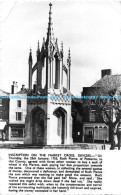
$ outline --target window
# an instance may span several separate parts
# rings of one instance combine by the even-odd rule
[[[94,99],[92,100],[91,101],[91,105],[95,105],[95,99]]]
[[[108,138],[108,131],[106,126],[104,127],[100,126],[99,129],[99,140],[107,140]]]
[[[12,127],[11,130],[11,138],[23,138],[23,128],[19,127]]]
[[[96,116],[95,118],[95,113],[96,111],[95,110],[91,110],[90,113],[90,120],[91,122],[95,122]]]
[[[78,132],[77,135],[80,135],[80,132]]]
[[[17,100],[17,107],[21,107],[21,100]]]
[[[16,112],[16,119],[17,121],[21,121],[22,119],[22,113],[20,112]]]
[[[2,120],[2,112],[0,112],[0,120]]]
[[[2,99],[0,99],[0,106],[2,106]]]

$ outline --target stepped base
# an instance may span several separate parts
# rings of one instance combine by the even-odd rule
[[[47,146],[40,145],[20,144],[1,144],[0,147],[1,148],[17,149],[57,149],[61,150],[59,149],[75,150],[93,150],[91,149],[95,150],[97,149],[95,145],[84,144],[80,144],[66,145],[45,145]]]

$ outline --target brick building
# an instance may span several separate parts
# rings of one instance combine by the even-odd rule
[[[105,116],[102,113],[101,108],[96,105],[96,98],[94,98],[88,99],[90,98],[83,100],[83,132],[82,141],[85,142],[104,141],[110,141],[111,139],[111,135],[110,128],[106,123],[104,119]],[[100,97],[101,100],[101,96],[110,97],[110,94],[113,92],[115,96],[118,92],[118,94],[121,94],[121,75],[112,75],[112,71],[110,69],[106,69],[101,71],[101,79],[94,84],[90,87],[83,87],[82,97],[83,96],[91,96]],[[108,99],[106,105],[106,111],[109,115],[113,117],[113,110],[112,104],[110,99]]]
[[[83,106],[83,102],[82,100],[77,98],[73,98],[72,101],[72,112],[71,110],[72,119],[73,123],[72,121],[72,130],[73,142],[77,143],[82,142],[82,127],[83,129],[82,116],[83,112],[82,111]]]

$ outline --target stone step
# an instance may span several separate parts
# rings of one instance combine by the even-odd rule
[[[32,145],[23,144],[11,143],[7,144],[3,143],[4,144],[0,144],[0,148],[4,148],[17,149],[69,149],[74,150],[76,149],[81,150],[85,149],[83,150],[95,150],[97,149],[96,145],[91,145],[82,143],[80,144],[81,143],[70,145],[45,145],[47,146],[40,145],[34,145],[30,144]]]

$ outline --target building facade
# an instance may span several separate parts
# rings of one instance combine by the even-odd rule
[[[9,113],[9,93],[5,92],[2,90],[0,90],[0,140],[7,140],[8,138],[8,129]]]
[[[121,75],[112,75],[112,73],[111,69],[106,69],[101,71],[101,79],[94,84],[90,87],[84,87],[83,89],[82,96],[92,96],[92,98],[91,99],[87,98],[88,99],[83,100],[83,136],[82,138],[83,142],[87,142],[106,141],[111,141],[112,137],[111,132],[111,124],[116,128],[118,127],[114,124],[119,124],[114,121],[119,119],[115,119],[116,117],[115,110],[113,109],[115,101],[119,99],[116,100],[112,98],[108,98],[106,97],[111,97],[116,95],[116,94],[120,95],[121,93]],[[101,109],[101,105],[106,108],[105,109],[105,114]],[[98,103],[97,105],[97,99],[99,102],[100,100],[100,107]],[[120,99],[117,103],[120,104]],[[108,123],[108,118],[110,119]]]
[[[29,87],[28,94],[27,105],[27,114],[25,124],[25,137],[24,142],[25,144],[42,145],[71,144],[73,143],[72,136],[72,127],[71,104],[71,99],[64,98],[64,95],[70,95],[70,71],[71,63],[70,48],[69,50],[67,60],[67,65],[64,64],[63,49],[63,44],[61,44],[61,48],[59,50],[58,40],[54,38],[53,30],[52,25],[52,5],[50,2],[49,7],[50,7],[49,14],[49,20],[46,40],[44,37],[41,49],[38,42],[37,57],[37,62],[33,65],[32,53],[30,50],[29,61]],[[32,88],[32,78],[35,71],[37,76],[36,83]],[[64,87],[64,77],[66,82]]]
[[[22,141],[24,140],[25,126],[25,120],[27,109],[27,100],[26,95],[27,97],[27,92],[23,85],[20,91],[18,92],[17,93],[18,89],[17,84],[16,82],[13,82],[12,89],[12,91],[10,95],[10,99],[9,116],[9,127],[8,136],[8,140],[13,141]]]

